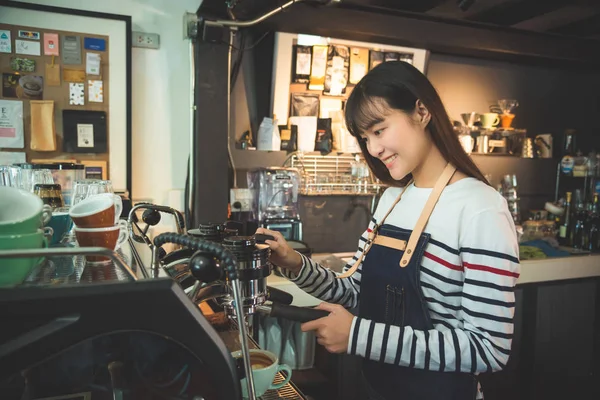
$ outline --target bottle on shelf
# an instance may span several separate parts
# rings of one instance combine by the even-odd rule
[[[559,243],[563,246],[570,246],[570,222],[571,206],[572,192],[566,192],[566,201],[564,207],[564,213],[562,217],[559,228],[559,239],[558,237]]]
[[[575,161],[574,157],[576,153],[576,137],[574,129],[568,129],[565,131],[561,157],[561,172],[566,175],[572,175],[573,171],[573,167],[575,166]]]
[[[588,240],[588,245],[587,249],[592,252],[600,252],[600,215],[599,194],[595,193],[593,198],[592,209],[589,218],[588,228],[587,232]]]
[[[575,193],[575,197],[574,201],[575,207],[572,218],[571,237],[571,244],[574,249],[586,249],[588,240],[586,233],[586,224],[588,217],[588,213],[586,209],[585,204],[581,190],[577,189]]]

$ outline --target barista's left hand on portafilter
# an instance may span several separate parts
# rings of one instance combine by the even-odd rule
[[[265,244],[269,245],[271,252],[270,261],[281,268],[287,269],[294,274],[298,274],[302,267],[302,258],[296,251],[291,248],[280,232],[266,229],[264,228],[258,228],[255,234],[265,234],[273,236],[276,240],[266,240]]]

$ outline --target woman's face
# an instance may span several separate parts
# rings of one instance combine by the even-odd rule
[[[417,109],[413,115],[397,110],[388,109],[374,125],[361,134],[361,140],[365,141],[369,154],[378,159],[387,167],[392,178],[396,180],[400,180],[420,166],[431,148],[432,142],[425,128],[426,124],[421,123],[423,116]]]

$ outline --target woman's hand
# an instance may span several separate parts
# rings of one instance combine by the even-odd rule
[[[274,264],[282,268],[290,270],[293,274],[298,274],[302,267],[302,259],[300,255],[291,248],[280,232],[270,230],[263,228],[258,228],[256,232],[258,234],[267,234],[273,236],[276,240],[266,240],[265,243],[270,246],[271,252],[270,261]]]
[[[322,302],[315,309],[325,310],[331,312],[328,316],[315,320],[304,323],[300,326],[303,332],[314,330],[319,344],[325,347],[328,352],[335,353],[343,353],[347,352],[351,327],[354,316],[341,305]]]

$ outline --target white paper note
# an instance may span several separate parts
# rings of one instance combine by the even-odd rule
[[[41,47],[40,42],[35,41],[19,40],[15,40],[15,45],[16,51],[15,49],[16,54],[21,54],[39,56],[41,55]]]
[[[87,53],[86,58],[86,73],[89,75],[100,75],[100,65],[101,59],[100,54],[94,53]]]
[[[19,163],[26,163],[26,153],[24,152],[0,152],[0,165],[9,165]]]
[[[297,145],[298,151],[310,152],[315,150],[315,142],[317,131],[317,117],[303,116],[295,116],[290,118],[290,124],[298,126],[298,132]]]
[[[94,148],[94,128],[93,124],[77,124],[77,147],[85,147]]]
[[[319,118],[331,118],[331,112],[342,110],[342,99],[337,99],[324,97],[320,99],[320,107]]]
[[[88,83],[88,101],[91,102],[103,102],[103,81],[97,80],[89,80]]]
[[[11,39],[11,32],[8,30],[0,30],[0,53],[10,53],[12,52]]]
[[[84,95],[85,87],[83,83],[74,83],[70,82],[69,85],[70,92],[69,103],[71,105],[85,105],[85,99]]]
[[[24,148],[23,121],[23,101],[4,100],[0,100],[0,148]]]

